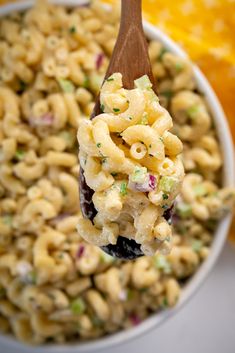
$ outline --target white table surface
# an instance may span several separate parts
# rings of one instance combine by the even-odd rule
[[[104,353],[203,353],[235,353],[235,250],[231,246],[227,244],[224,249],[216,266],[203,286],[189,303],[174,317],[163,324],[163,326],[131,342],[123,344],[122,346],[110,348],[101,352]],[[1,345],[0,348],[0,353],[17,353],[17,350],[12,351]]]

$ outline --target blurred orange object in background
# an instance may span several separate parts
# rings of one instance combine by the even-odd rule
[[[228,119],[233,136],[235,142],[235,39],[234,31],[235,27],[235,0],[142,0],[144,13],[144,17],[152,23],[160,28],[183,47],[193,61],[200,67],[207,77],[218,96],[222,104]],[[231,230],[231,239],[235,240],[235,221]],[[104,0],[107,2],[120,2],[120,0]],[[0,4],[11,2],[6,0],[0,0]]]

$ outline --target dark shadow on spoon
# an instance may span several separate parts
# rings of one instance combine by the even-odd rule
[[[101,249],[108,254],[116,258],[126,260],[132,260],[139,257],[144,255],[140,248],[140,244],[137,244],[133,239],[129,239],[121,236],[119,236],[115,245],[110,244],[106,246],[102,246]]]

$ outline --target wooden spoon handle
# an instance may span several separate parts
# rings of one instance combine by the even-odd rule
[[[108,69],[106,74],[106,78],[115,72],[120,72],[123,76],[123,83],[125,88],[129,89],[133,88],[134,80],[146,74],[148,75],[152,83],[154,83],[148,52],[147,42],[144,34],[142,22],[141,0],[122,0],[122,5],[120,29],[117,40]]]

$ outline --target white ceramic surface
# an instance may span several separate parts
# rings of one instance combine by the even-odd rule
[[[220,223],[215,233],[211,253],[207,260],[202,264],[200,268],[183,289],[179,302],[175,308],[166,310],[153,315],[134,328],[124,331],[90,342],[79,344],[57,345],[49,345],[42,347],[33,348],[22,344],[11,338],[0,335],[0,353],[1,351],[1,341],[5,347],[9,347],[9,351],[13,351],[21,353],[72,353],[93,352],[117,345],[129,340],[139,337],[143,334],[160,325],[166,320],[178,312],[199,288],[214,265],[223,247],[233,215],[228,214]],[[194,66],[194,71],[199,91],[203,93],[208,103],[217,129],[221,145],[224,163],[223,170],[223,185],[235,185],[235,172],[233,143],[226,119],[220,104],[208,82],[204,76],[198,68]],[[186,57],[185,52],[175,43],[160,30],[146,22],[145,21],[144,26],[146,35],[151,39],[156,39],[162,42],[167,49],[181,57]],[[0,7],[0,16],[3,16],[13,11],[22,11],[33,5],[34,1],[21,1]],[[88,1],[82,0],[56,0],[52,3],[62,4],[68,6],[75,6]]]

